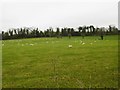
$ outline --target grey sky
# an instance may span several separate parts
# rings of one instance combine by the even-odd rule
[[[24,27],[33,27],[31,26],[42,28],[40,29],[45,29],[51,27],[55,28],[58,27],[72,27],[76,28],[80,25],[94,25],[99,27],[102,26],[107,26],[113,24],[111,25],[119,26],[117,25],[118,21],[118,2],[119,0],[96,0],[65,0],[67,1],[59,0],[42,0],[38,1],[34,0],[22,0],[17,2],[13,0],[10,1],[6,0],[0,5],[2,5],[1,12],[1,21],[2,29],[4,30],[10,28]]]

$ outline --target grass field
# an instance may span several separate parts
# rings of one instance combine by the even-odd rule
[[[70,39],[67,37],[63,37],[62,39],[52,38],[38,38],[28,39],[10,40],[6,40],[2,42],[2,59],[3,57],[2,66],[3,77],[2,86],[4,88],[10,88],[8,87],[15,88],[23,87],[28,88],[86,88],[93,87],[91,88],[97,87],[102,88],[106,87],[107,88],[117,88],[118,86],[118,77],[117,79],[118,73],[118,38],[117,34],[112,36],[106,36],[105,35],[104,40],[98,40],[99,37],[95,36],[88,36],[83,39],[80,37],[73,37]],[[69,48],[68,45],[72,45],[72,48]]]

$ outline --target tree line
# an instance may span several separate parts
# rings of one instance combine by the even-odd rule
[[[5,32],[6,31],[2,31],[2,40],[15,39],[28,38],[32,38],[47,37],[53,37],[62,38],[64,36],[69,36],[67,37],[71,38],[71,36],[82,36],[84,38],[86,36],[90,36],[99,35],[99,36],[103,35],[101,36],[106,35],[113,35],[118,34],[118,28],[117,28],[114,26],[109,25],[109,28],[102,27],[98,28],[99,27],[95,27],[92,25],[88,26],[79,26],[77,29],[65,27],[66,28],[61,28],[57,27],[55,30],[51,27],[45,30],[41,30],[38,28],[31,28],[27,27],[21,28],[15,28],[9,29],[9,30]]]

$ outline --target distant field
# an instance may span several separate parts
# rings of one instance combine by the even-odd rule
[[[118,38],[117,34],[112,36],[106,36],[105,35],[104,40],[98,40],[99,37],[95,36],[88,36],[84,38],[86,39],[82,39],[82,37],[72,37],[70,40],[68,37],[58,38],[60,39],[54,38],[38,38],[26,39],[10,40],[6,40],[2,42],[2,54],[3,62],[2,60],[3,74],[3,80],[2,84],[3,88],[17,88],[21,87],[30,88],[87,88],[92,87],[92,88],[96,87],[103,88],[105,87],[110,88],[117,88],[118,86],[118,77],[117,79],[118,73]],[[68,45],[72,45],[72,48],[69,48]]]

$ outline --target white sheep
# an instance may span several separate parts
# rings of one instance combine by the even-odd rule
[[[83,46],[85,43],[82,43]]]
[[[30,44],[32,46],[35,44]]]
[[[72,48],[72,45],[68,45],[69,48]]]

